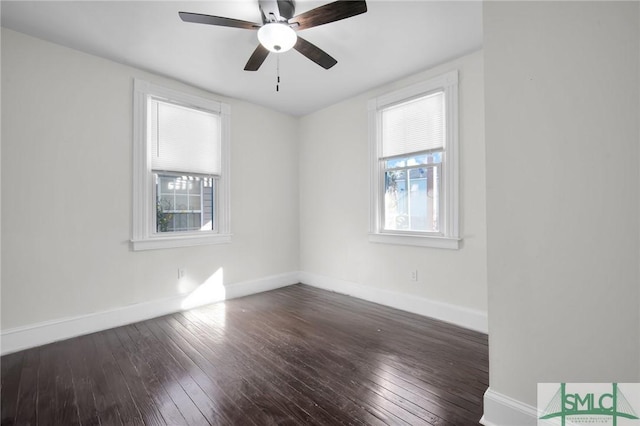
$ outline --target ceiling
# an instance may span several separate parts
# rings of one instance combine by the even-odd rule
[[[279,54],[271,54],[257,72],[243,71],[245,64],[258,43],[256,31],[181,22],[177,11],[184,11],[221,16],[261,23],[257,0],[209,1],[71,1],[2,1],[1,5],[2,26],[118,62],[163,75],[224,96],[245,100],[293,115],[304,115],[393,80],[415,73],[481,48],[482,42],[482,1],[394,1],[373,0],[367,1],[368,11],[358,16],[301,31],[300,35],[337,59],[339,64],[328,70],[323,69],[294,50]],[[295,15],[329,2],[297,0]],[[280,91],[276,93],[277,59],[278,55],[281,80]]]

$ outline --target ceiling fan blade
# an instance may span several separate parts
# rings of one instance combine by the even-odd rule
[[[244,69],[246,71],[257,71],[265,60],[269,54],[269,50],[264,47],[260,44],[259,44],[249,59]]]
[[[312,61],[326,69],[333,67],[337,62],[336,60],[324,51],[313,44],[298,36],[296,44],[294,45],[294,49],[298,51]]]
[[[201,14],[186,12],[179,12],[180,18],[185,22],[196,23],[220,26],[230,27],[256,30],[262,25],[246,21],[223,17]]]
[[[347,0],[340,0],[330,3],[308,11],[294,17],[289,20],[289,24],[299,24],[293,29],[301,30],[340,20],[361,14],[367,11],[366,1],[362,0],[355,1]]]

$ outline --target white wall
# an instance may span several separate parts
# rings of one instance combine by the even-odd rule
[[[419,304],[435,301],[470,309],[482,314],[486,312],[486,237],[485,214],[485,174],[483,92],[483,54],[478,52],[435,68],[365,93],[301,118],[300,123],[300,207],[301,269],[307,273],[306,279],[338,291],[363,295],[376,292],[390,302],[395,296],[408,295]],[[435,249],[372,243],[368,242],[369,188],[367,101],[379,95],[443,73],[458,68],[460,79],[460,123],[461,181],[461,227],[464,240],[460,250]],[[419,279],[417,283],[410,281],[410,272],[413,268],[418,270]]]
[[[536,403],[537,382],[640,382],[639,227],[639,176],[640,22],[637,2],[488,2],[484,5],[487,180],[488,271],[489,301],[490,388],[533,407]]]
[[[3,29],[2,42],[2,330],[127,306],[188,293],[222,267],[225,284],[243,282],[298,270],[298,216],[297,119],[244,102],[219,97],[155,75]],[[232,107],[232,244],[140,252],[130,251],[132,172],[132,83],[134,77],[190,93],[227,102]],[[179,283],[176,276],[179,265],[186,268],[187,277]]]
[[[396,306],[486,331],[486,281],[482,56],[479,52],[369,92],[299,120],[245,102],[219,97],[162,77],[4,29],[2,33],[2,263],[2,329],[5,349],[11,336],[11,350],[107,325],[121,314],[132,320],[157,310],[136,306],[188,294],[221,269],[226,286],[266,279],[271,286],[299,276],[311,284],[340,283],[360,285],[368,298],[368,289],[378,289],[381,303],[396,302]],[[140,252],[130,251],[131,222],[132,78],[142,78],[158,84],[232,104],[232,244]],[[464,238],[462,249],[455,251],[373,244],[367,241],[368,223],[367,102],[370,98],[453,69],[460,69],[461,109],[462,227]],[[419,283],[409,282],[409,270],[419,270]],[[187,279],[177,280],[178,266],[187,269]],[[161,310],[173,309],[176,303],[162,303]],[[83,316],[100,313],[87,322]]]

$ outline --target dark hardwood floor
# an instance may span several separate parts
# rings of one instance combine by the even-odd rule
[[[302,285],[297,285],[72,339],[4,356],[1,360],[1,399],[2,425],[129,425],[335,425],[339,424],[396,425],[476,425],[482,414],[482,396],[488,385],[488,352],[486,335],[430,319]]]

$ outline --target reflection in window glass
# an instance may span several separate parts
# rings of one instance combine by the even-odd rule
[[[440,176],[442,157],[441,152],[395,158],[384,161],[385,168],[384,207],[384,230],[431,232],[435,233],[440,232],[440,202],[439,198],[440,190]]]
[[[181,176],[156,174],[156,233],[210,230],[214,230],[214,192],[215,180],[211,177],[189,176]]]

